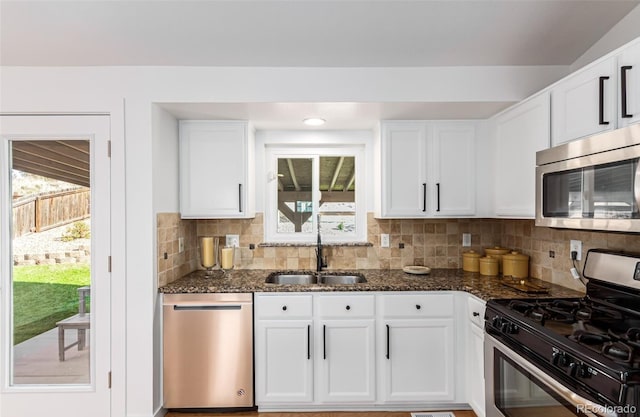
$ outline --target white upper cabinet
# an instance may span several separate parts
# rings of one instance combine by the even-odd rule
[[[516,106],[496,117],[495,152],[495,214],[500,217],[535,218],[535,182],[536,152],[549,147],[550,123],[549,93],[543,93]]]
[[[640,42],[629,46],[622,51],[618,56],[618,65],[620,81],[619,82],[620,87],[619,92],[619,109],[618,113],[619,119],[619,126],[626,126],[635,123],[640,122]]]
[[[384,218],[413,218],[443,216],[471,216],[475,214],[475,125],[471,122],[386,121],[382,123],[381,154],[381,202],[378,216]]]
[[[426,175],[427,161],[427,128],[425,122],[384,122],[382,126],[382,141],[381,152],[382,164],[381,168],[382,182],[382,217],[422,217],[427,215],[427,180]]]
[[[244,121],[193,121],[180,121],[180,210],[182,218],[249,218],[255,216],[254,195],[254,145],[253,132],[248,123]]]
[[[553,87],[551,91],[552,127],[552,145],[555,146],[579,138],[614,129],[617,124],[616,99],[617,95],[617,81],[616,60],[614,56],[586,68],[568,77]]]
[[[475,160],[476,156],[475,147],[475,125],[462,122],[436,123],[433,128],[434,157],[433,161],[435,188],[435,194],[431,200],[435,202],[434,215],[442,216],[475,215],[476,194],[475,171],[476,167]]]

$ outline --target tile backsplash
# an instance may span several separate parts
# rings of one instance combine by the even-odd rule
[[[158,275],[158,285],[162,286],[174,281],[183,276],[197,269],[199,260],[196,235],[196,220],[182,220],[179,213],[159,213],[157,216],[157,255],[158,263],[157,267]],[[180,253],[178,240],[180,237],[184,238],[184,251]]]
[[[581,240],[583,244],[583,260],[589,248],[605,248],[640,252],[640,235],[553,229],[535,226],[533,220],[469,219],[377,219],[369,212],[367,221],[369,246],[325,246],[325,253],[328,257],[328,269],[398,269],[408,265],[424,265],[437,268],[460,268],[462,264],[462,253],[472,249],[481,253],[484,248],[497,245],[517,250],[530,256],[530,276],[578,290],[584,290],[582,283],[573,279],[570,274],[569,239]],[[263,241],[263,215],[259,212],[254,219],[197,220],[183,220],[178,213],[160,213],[157,218],[158,230],[158,285],[165,285],[199,268],[199,236],[219,236],[223,245],[225,234],[237,234],[240,238],[240,247],[236,254],[236,269],[315,269],[315,247],[285,246],[260,246]],[[390,235],[390,248],[380,248],[380,236],[383,232]],[[462,233],[471,233],[472,247],[462,247]],[[178,253],[178,237],[184,237],[186,251]],[[553,251],[554,257],[550,257],[549,251]],[[254,249],[249,248],[250,243],[254,245]],[[401,242],[405,248],[399,248]]]

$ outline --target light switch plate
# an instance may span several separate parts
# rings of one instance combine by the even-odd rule
[[[183,237],[179,237],[178,242],[178,251],[179,253],[183,253],[185,249],[184,246],[184,239]]]
[[[463,233],[462,236],[462,246],[465,247],[470,247],[471,245],[471,234],[469,233]]]
[[[225,242],[226,246],[230,246],[239,247],[239,235],[235,234],[227,234],[226,236],[226,240]]]
[[[380,246],[383,248],[387,248],[391,245],[390,244],[389,234],[381,234],[380,237]]]

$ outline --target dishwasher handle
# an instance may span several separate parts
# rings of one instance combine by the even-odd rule
[[[172,310],[181,311],[191,311],[212,310],[239,310],[243,307],[240,305],[174,305]]]

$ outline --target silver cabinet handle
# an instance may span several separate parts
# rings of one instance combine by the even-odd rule
[[[177,311],[192,311],[213,310],[240,310],[242,306],[238,305],[173,305],[173,309]]]

